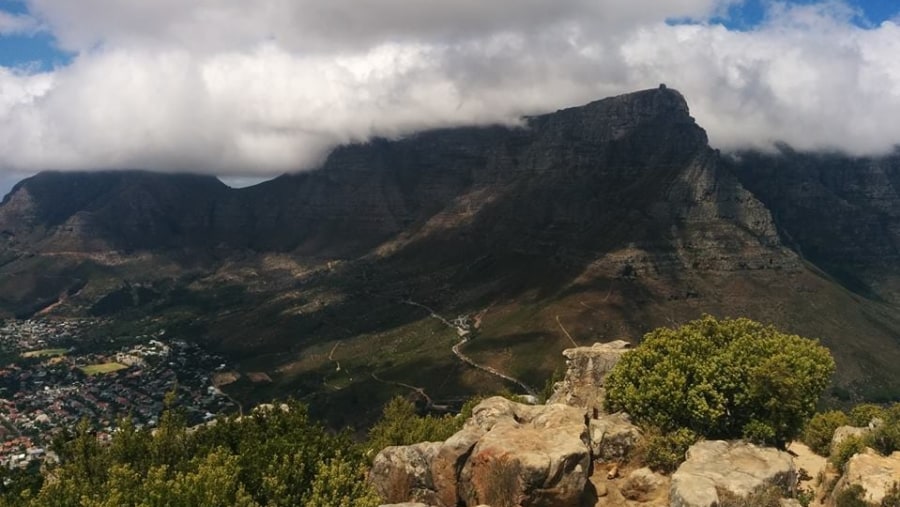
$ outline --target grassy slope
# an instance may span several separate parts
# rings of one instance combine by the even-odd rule
[[[417,272],[404,272],[402,265],[380,270],[364,263],[301,263],[282,255],[229,263],[206,273],[191,272],[180,280],[157,284],[162,298],[115,316],[125,326],[150,326],[204,342],[229,356],[245,376],[225,389],[247,402],[262,401],[287,395],[305,399],[337,425],[363,425],[391,395],[411,392],[395,382],[420,387],[439,403],[514,386],[460,363],[449,350],[458,340],[457,334],[421,308],[402,303],[407,297],[428,305],[449,319],[459,315],[480,316],[481,325],[474,339],[462,348],[473,359],[518,377],[539,390],[554,370],[564,366],[561,351],[573,345],[559,324],[581,345],[621,338],[634,342],[653,327],[675,325],[708,313],[718,316],[745,316],[775,325],[784,330],[820,339],[834,352],[839,366],[833,395],[842,399],[894,399],[900,397],[900,372],[892,366],[900,363],[900,322],[894,307],[853,294],[811,267],[796,272],[760,271],[687,273],[653,276],[619,276],[589,268],[562,279],[527,264],[492,270],[494,276],[473,275],[470,266],[439,265]],[[150,278],[153,271],[142,263],[118,264],[67,302],[59,312],[86,312],[97,293],[125,279],[133,281]],[[248,372],[266,372],[272,382],[250,382]]]

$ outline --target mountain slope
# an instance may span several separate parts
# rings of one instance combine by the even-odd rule
[[[425,388],[435,398],[451,398],[503,383],[497,378],[464,365],[451,351],[458,334],[430,315],[465,316],[476,336],[461,348],[470,358],[538,386],[559,363],[562,348],[622,337],[634,341],[651,328],[685,321],[703,314],[746,316],[824,341],[838,356],[837,397],[891,397],[899,393],[900,325],[890,291],[877,284],[893,256],[900,205],[882,191],[893,176],[881,163],[849,167],[834,163],[846,176],[828,180],[832,170],[810,155],[795,154],[796,160],[753,154],[734,160],[714,152],[679,92],[660,87],[524,120],[521,128],[464,128],[427,132],[396,141],[381,140],[338,148],[318,171],[286,176],[247,189],[231,190],[211,178],[140,173],[42,174],[19,184],[0,206],[0,309],[23,316],[67,294],[55,313],[107,313],[134,320],[152,314],[239,360],[242,372],[266,371],[274,383],[233,385],[236,395],[255,399],[286,392],[317,396],[334,405],[375,403],[393,380]],[[157,298],[120,307],[96,302],[132,283],[151,285]],[[814,197],[798,201],[797,191],[822,180]],[[830,217],[819,229],[805,228],[815,216]],[[844,233],[860,244],[845,249]]]

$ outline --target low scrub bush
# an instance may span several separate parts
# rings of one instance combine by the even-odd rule
[[[722,489],[717,490],[719,498],[718,507],[780,507],[783,494],[781,490],[775,486],[770,485],[759,487],[746,496],[737,495],[729,491]]]
[[[841,411],[830,411],[816,414],[806,425],[801,435],[801,441],[807,445],[812,451],[822,456],[829,456],[831,453],[831,442],[835,431],[838,427],[850,424],[851,418]]]
[[[665,434],[651,430],[644,443],[644,448],[639,451],[645,456],[646,465],[656,472],[671,473],[685,460],[685,455],[690,446],[697,442],[700,438],[697,434],[685,428],[681,428]]]
[[[830,459],[833,464],[839,469],[843,469],[849,459],[854,455],[863,451],[866,446],[866,437],[850,436],[834,447]]]

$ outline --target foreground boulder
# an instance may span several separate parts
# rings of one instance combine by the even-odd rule
[[[591,419],[589,423],[592,455],[595,460],[604,461],[623,461],[642,439],[641,430],[631,422],[628,414],[622,413],[606,415],[600,415],[595,419]]]
[[[385,448],[376,457],[369,478],[375,489],[391,502],[414,501],[442,507],[455,507],[461,503],[471,506],[503,502],[513,499],[523,507],[574,507],[580,505],[592,470],[591,445],[584,410],[559,404],[536,406],[520,404],[501,397],[495,397],[483,401],[474,408],[472,416],[463,429],[444,442]]]
[[[895,452],[889,456],[882,456],[872,449],[868,448],[863,452],[857,454],[850,458],[844,468],[845,472],[838,481],[832,493],[832,501],[843,490],[853,485],[860,485],[865,491],[864,500],[871,505],[881,505],[882,500],[891,489],[894,484],[900,482],[900,452]]]
[[[381,498],[389,502],[405,502],[409,500],[416,502],[435,503],[435,489],[431,474],[431,465],[442,444],[438,442],[424,442],[405,446],[392,446],[384,449],[374,458],[369,478],[371,483]]]
[[[582,411],[561,405],[549,405],[537,410],[530,406],[520,405],[501,398],[492,398],[487,405],[507,404],[515,410],[511,417],[497,419],[475,445],[460,475],[460,494],[466,505],[489,504],[505,499],[514,499],[524,507],[579,506],[591,469],[591,457],[584,417]]]
[[[459,475],[459,498],[467,505],[489,504],[508,499],[514,499],[523,507],[578,506],[591,472],[590,442],[583,411],[560,404],[537,406],[522,405],[498,396],[484,401],[474,409],[470,425],[485,431],[474,447]]]
[[[567,360],[567,369],[564,380],[556,385],[548,403],[560,403],[585,409],[594,417],[604,412],[605,388],[605,379],[624,353],[630,350],[630,343],[620,340],[607,343],[596,343],[590,347],[581,347],[566,349],[563,353]]]
[[[432,463],[432,474],[438,505],[450,507],[457,505],[459,498],[459,484],[461,471],[469,458],[476,443],[485,434],[485,430],[473,425],[470,425],[453,435],[443,443]]]
[[[738,496],[746,496],[758,488],[773,485],[787,492],[793,489],[798,478],[791,455],[773,448],[761,447],[744,442],[702,441],[692,446],[687,453],[687,459],[672,476],[670,499],[671,507],[710,507],[719,503],[718,490],[724,490]]]
[[[872,430],[868,427],[857,427],[847,425],[836,428],[831,441],[831,449],[836,449],[843,442],[849,438],[861,438]]]
[[[645,467],[634,470],[628,475],[619,487],[619,491],[624,498],[629,501],[638,503],[645,506],[658,505],[668,505],[668,492],[666,487],[669,483],[666,477]]]

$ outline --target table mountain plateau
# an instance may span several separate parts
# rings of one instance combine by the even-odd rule
[[[337,148],[319,170],[288,175],[246,189],[231,189],[212,177],[141,172],[42,173],[19,183],[0,204],[0,311],[10,316],[91,314],[136,321],[149,318],[189,334],[233,358],[240,373],[265,372],[272,382],[242,380],[230,386],[235,396],[254,400],[285,393],[318,398],[324,407],[373,406],[393,391],[418,386],[434,401],[514,385],[459,360],[450,349],[465,335],[468,341],[457,348],[473,361],[539,387],[558,365],[561,349],[620,338],[636,342],[650,328],[684,322],[705,313],[753,318],[823,341],[838,358],[838,375],[830,395],[841,400],[900,398],[900,270],[900,155],[870,158],[792,152],[722,154],[711,148],[679,92],[659,87],[523,120],[522,127],[455,128]],[[326,410],[337,423],[354,422],[346,410]]]

